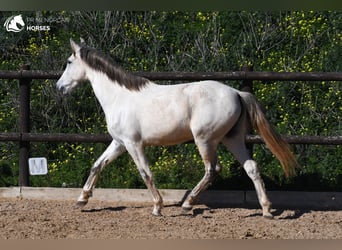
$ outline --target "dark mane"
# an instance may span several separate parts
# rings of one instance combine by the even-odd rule
[[[89,66],[95,70],[105,73],[110,79],[117,82],[121,86],[123,86],[130,90],[134,90],[138,91],[148,83],[148,79],[142,77],[136,76],[132,74],[127,72],[117,65],[112,58],[92,48],[87,47],[83,46],[80,50],[80,55],[82,60]]]

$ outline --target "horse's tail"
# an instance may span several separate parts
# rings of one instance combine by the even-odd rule
[[[241,97],[243,105],[245,106],[249,115],[252,127],[254,129],[258,132],[263,139],[267,146],[270,150],[277,158],[280,162],[284,171],[284,172],[287,177],[295,175],[296,171],[295,171],[298,164],[296,159],[292,152],[288,143],[282,139],[280,135],[276,132],[266,118],[255,96],[250,93],[246,92],[238,92]]]

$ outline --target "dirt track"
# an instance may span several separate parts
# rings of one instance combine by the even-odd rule
[[[233,208],[210,208],[203,205],[197,205],[189,215],[180,215],[181,208],[177,206],[166,206],[163,210],[163,217],[155,217],[151,215],[151,204],[120,204],[92,201],[82,210],[75,208],[74,201],[57,201],[18,199],[0,199],[0,239],[59,239],[63,238],[76,239],[86,238],[93,239],[217,239],[252,239],[256,238],[269,239],[342,239],[342,211],[277,210],[272,211],[276,217],[272,220],[264,219],[261,215],[261,209]]]

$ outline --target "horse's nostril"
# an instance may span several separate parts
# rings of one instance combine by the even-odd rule
[[[57,90],[63,93],[64,94],[66,92],[66,88],[63,86],[57,86]]]

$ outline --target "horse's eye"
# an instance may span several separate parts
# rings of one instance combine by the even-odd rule
[[[63,66],[63,70],[65,70],[67,65],[72,63],[72,62],[68,60],[67,63],[66,62]]]

